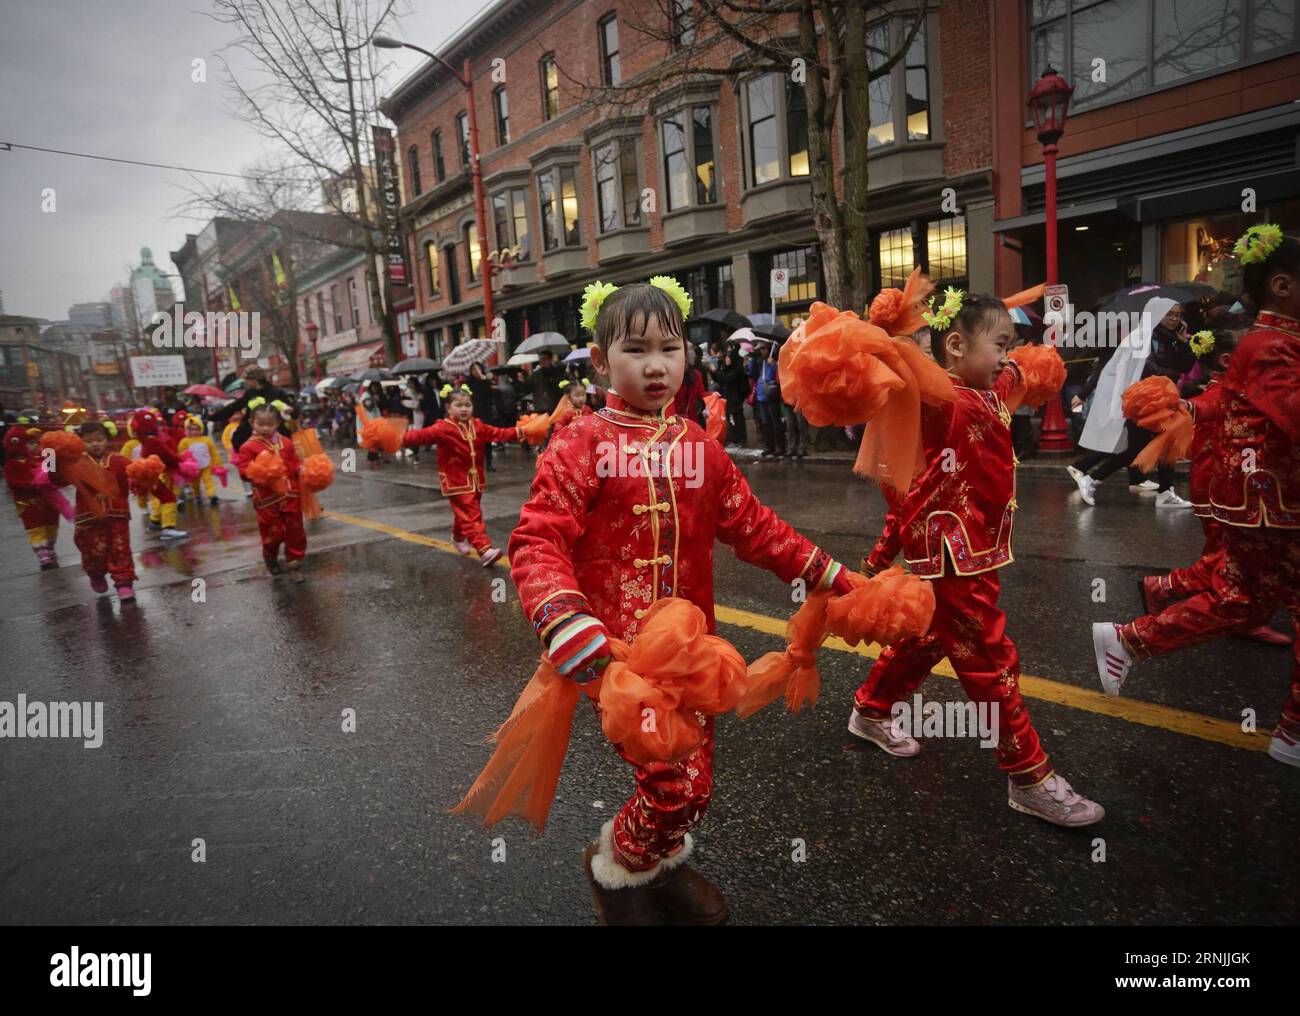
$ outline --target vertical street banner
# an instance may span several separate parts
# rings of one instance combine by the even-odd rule
[[[387,249],[385,253],[390,279],[394,285],[409,286],[404,246],[400,233],[398,212],[400,205],[400,195],[395,158],[395,144],[391,130],[378,125],[372,125],[372,133],[379,173],[379,182],[386,221]]]

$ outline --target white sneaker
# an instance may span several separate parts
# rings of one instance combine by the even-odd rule
[[[1040,784],[1029,788],[1022,788],[1008,781],[1008,803],[1012,809],[1041,818],[1056,825],[1067,827],[1080,827],[1094,824],[1104,818],[1105,812],[1101,805],[1078,794],[1064,778],[1054,774]]]
[[[1077,486],[1081,497],[1085,504],[1091,506],[1095,506],[1095,497],[1097,481],[1086,473],[1081,473],[1076,479]]]
[[[1129,490],[1139,492],[1153,492],[1159,490],[1159,484],[1151,480],[1145,480],[1137,484],[1129,484]]]
[[[188,536],[187,531],[171,528],[163,529],[160,535],[160,539],[182,539]]]
[[[1066,471],[1077,485],[1084,474],[1082,472],[1072,465],[1066,465]]]
[[[922,750],[919,741],[903,732],[895,719],[891,718],[876,720],[864,717],[854,708],[851,713],[848,729],[851,734],[876,745],[888,754],[898,757],[914,757]]]
[[[484,568],[488,568],[504,556],[504,551],[498,548],[493,547],[484,552],[481,556],[481,563]]]
[[[1156,508],[1192,508],[1192,502],[1182,498],[1171,488],[1162,492],[1157,495],[1155,502]]]
[[[1134,662],[1132,654],[1119,636],[1120,626],[1111,622],[1093,623],[1092,634],[1096,664],[1100,680],[1106,695],[1113,697],[1119,696],[1124,682]]]
[[[1300,741],[1278,727],[1273,732],[1268,751],[1268,755],[1275,760],[1293,766],[1300,767]]]
[[[467,541],[453,537],[453,544],[458,553],[463,556],[467,556],[471,554],[473,550],[471,544]]]

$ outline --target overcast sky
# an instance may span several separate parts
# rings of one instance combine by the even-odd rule
[[[227,112],[230,101],[219,80],[217,55],[232,41],[231,28],[206,17],[207,0],[0,0],[0,141],[235,173],[256,159],[266,143]],[[204,223],[175,217],[191,180],[185,173],[16,149],[0,152],[0,287],[6,313],[62,320],[73,303],[106,300],[112,284],[125,281],[143,246],[150,247],[161,271],[176,272],[168,256]],[[406,14],[387,32],[435,51],[490,0],[404,0]],[[390,54],[395,62],[385,92],[424,59],[403,49]],[[196,56],[208,60],[207,83],[192,83],[190,70]],[[55,212],[42,212],[42,191],[55,190]],[[227,54],[237,75],[238,54]]]

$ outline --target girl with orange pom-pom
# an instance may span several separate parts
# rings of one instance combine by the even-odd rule
[[[120,602],[127,603],[136,599],[133,587],[136,576],[130,539],[129,485],[127,471],[131,459],[110,450],[110,426],[115,433],[116,427],[110,422],[87,421],[78,429],[87,457],[105,470],[112,478],[117,491],[106,495],[78,488],[75,524],[75,543],[81,553],[82,566],[94,591],[101,594],[108,591],[107,576],[112,578]],[[90,504],[92,497],[99,502],[98,506]]]
[[[282,402],[267,403],[264,399],[256,398],[250,401],[252,436],[238,448],[234,461],[241,476],[253,484],[253,498],[266,568],[271,575],[280,575],[279,552],[283,543],[287,567],[294,582],[305,581],[300,568],[307,549],[300,497],[300,479],[301,465],[292,440],[280,432],[287,406]]]
[[[948,289],[942,306],[928,315],[934,360],[948,371],[957,397],[954,401],[921,407],[924,468],[904,493],[895,485],[883,485],[890,509],[884,533],[863,563],[863,571],[874,575],[890,565],[901,550],[913,574],[932,580],[936,606],[930,633],[887,646],[856,693],[848,730],[897,758],[917,755],[921,744],[891,721],[894,704],[907,700],[943,658],[948,656],[969,699],[997,707],[997,761],[1009,778],[1009,803],[1013,808],[1064,826],[1085,826],[1103,818],[1103,808],[1078,794],[1051,766],[1018,689],[1019,663],[1017,648],[1005,631],[1006,617],[998,607],[1000,584],[997,570],[1012,562],[1011,535],[1015,509],[1015,459],[1011,444],[1011,403],[1045,385],[1033,383],[1039,374],[1050,373],[1037,364],[1025,369],[1006,355],[1015,335],[1012,319],[999,299]]]
[[[509,546],[512,577],[551,663],[564,677],[584,684],[602,675],[612,659],[611,640],[636,641],[660,601],[674,596],[689,601],[703,613],[706,633],[714,634],[713,547],[721,539],[742,559],[773,572],[783,581],[847,593],[853,588],[841,566],[759,502],[729,456],[698,424],[669,413],[686,369],[684,323],[691,299],[674,280],[659,276],[647,284],[588,286],[583,303],[583,325],[596,336],[591,364],[610,384],[605,407],[556,430],[544,453]],[[702,742],[683,759],[642,764],[621,744],[620,755],[635,767],[636,792],[585,851],[584,865],[601,924],[646,924],[662,921],[662,910],[693,924],[715,924],[727,918],[727,903],[720,891],[685,863],[693,847],[689,831],[703,817],[713,790],[713,718],[701,716]]]

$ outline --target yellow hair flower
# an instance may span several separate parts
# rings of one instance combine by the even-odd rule
[[[612,284],[603,283],[597,281],[587,285],[584,290],[580,320],[582,326],[591,333],[595,333],[597,319],[600,309],[604,302],[618,287]]]
[[[246,405],[247,409],[251,412],[267,404],[264,397],[259,396],[249,401]]]
[[[570,379],[566,379],[559,382],[558,387],[561,389],[568,387],[571,383]]]
[[[107,433],[112,437],[116,436],[118,433],[118,426],[111,420],[104,420],[102,424]]]
[[[962,290],[951,287],[946,287],[944,303],[936,310],[934,306],[934,297],[930,303],[931,310],[923,312],[922,316],[932,329],[941,331],[949,328],[952,322],[962,308],[964,294]]]
[[[1283,239],[1283,233],[1279,226],[1270,223],[1253,225],[1238,239],[1233,249],[1242,265],[1248,265],[1262,262],[1279,247]]]
[[[692,304],[692,300],[690,296],[676,279],[670,276],[662,275],[649,278],[649,285],[659,288],[670,296],[677,305],[684,320],[689,316]]]
[[[1203,357],[1213,351],[1215,344],[1215,340],[1212,330],[1202,330],[1193,334],[1189,341],[1189,346],[1193,353],[1199,357]]]
[[[271,402],[271,406],[283,415],[289,408],[285,402],[277,399]]]

